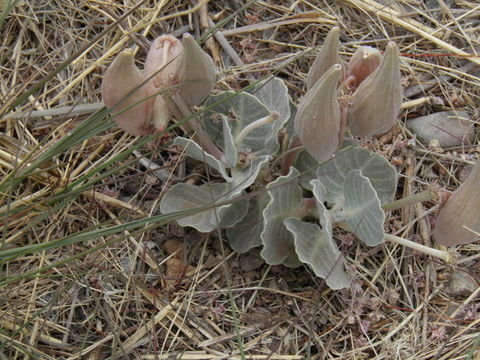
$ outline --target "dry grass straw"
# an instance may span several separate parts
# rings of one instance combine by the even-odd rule
[[[454,291],[450,279],[454,274],[467,274],[479,279],[479,244],[460,247],[457,263],[451,267],[392,244],[370,248],[351,241],[347,233],[337,232],[353,282],[352,289],[333,293],[306,268],[292,269],[263,265],[256,250],[241,256],[222,246],[216,234],[200,234],[172,223],[155,230],[138,230],[89,238],[63,246],[26,253],[3,262],[0,283],[0,359],[235,359],[243,357],[250,359],[479,359],[479,290]],[[0,121],[0,176],[5,186],[0,194],[2,250],[42,244],[90,229],[101,229],[158,214],[159,197],[174,178],[194,182],[205,176],[204,169],[194,169],[175,152],[160,149],[169,139],[158,139],[142,146],[126,159],[114,159],[140,142],[114,129],[86,137],[75,146],[66,148],[24,179],[15,177],[99,108],[101,75],[116,53],[131,46],[143,62],[145,44],[160,34],[189,30],[197,36],[238,9],[243,2],[225,0],[205,2],[154,0],[142,1],[21,1],[4,21],[1,39],[2,54],[0,88],[4,116]],[[207,45],[222,70],[218,87],[237,89],[247,82],[268,73],[307,50],[306,55],[279,71],[295,100],[303,95],[305,74],[318,46],[333,23],[342,27],[343,53],[348,57],[360,44],[384,48],[389,39],[396,41],[403,56],[403,75],[408,96],[403,107],[402,119],[447,108],[465,108],[478,128],[480,95],[478,17],[480,9],[476,1],[461,1],[449,9],[450,1],[440,0],[430,9],[418,1],[293,1],[257,2],[226,23]],[[401,123],[387,135],[368,141],[367,146],[387,156],[402,173],[397,198],[443,187],[453,190],[458,184],[459,171],[479,153],[478,140],[470,146],[445,150],[409,143],[412,135]],[[431,245],[431,226],[438,202],[431,201],[388,213],[387,232]],[[93,171],[109,161],[115,169],[98,180],[94,188],[79,191],[75,196],[55,200],[70,183],[101,176]],[[85,44],[87,49],[11,112],[8,106]],[[128,11],[132,13],[90,46],[88,42]],[[22,273],[43,269],[35,276],[22,277]],[[165,248],[166,242],[174,240],[173,250]]]

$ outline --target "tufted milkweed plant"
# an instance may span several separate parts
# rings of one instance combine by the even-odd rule
[[[164,128],[171,114],[192,114],[192,106],[204,106],[192,125],[196,138],[178,137],[172,143],[182,148],[187,156],[208,165],[214,172],[215,180],[198,185],[180,182],[173,185],[161,198],[160,209],[163,214],[176,214],[198,208],[204,209],[177,219],[178,224],[202,232],[223,230],[232,248],[241,254],[257,246],[262,246],[261,255],[268,264],[294,267],[306,264],[333,289],[348,288],[350,280],[345,268],[345,260],[334,238],[334,228],[339,227],[353,232],[359,240],[370,246],[376,246],[390,239],[450,261],[449,253],[425,247],[384,233],[385,209],[390,209],[397,186],[397,171],[385,158],[356,145],[344,145],[345,133],[361,138],[390,131],[399,113],[402,93],[398,50],[393,42],[388,43],[385,53],[371,47],[360,47],[345,66],[339,55],[339,28],[334,28],[329,33],[307,77],[307,92],[297,108],[292,104],[286,85],[281,79],[273,77],[260,82],[239,93],[228,91],[211,93],[215,83],[216,71],[212,60],[188,33],[181,42],[167,34],[155,40],[148,55],[143,73],[135,67],[132,56],[128,51],[119,55],[106,72],[102,88],[105,104],[110,107],[119,102],[121,108],[137,103],[114,117],[119,126],[133,135],[141,135]],[[129,87],[121,90],[114,86],[130,76],[141,91],[127,101]],[[285,156],[288,143],[296,157]],[[138,99],[146,94],[150,97],[144,103]],[[128,65],[119,66],[120,59]],[[279,175],[281,163],[284,171]],[[302,150],[291,148],[300,145]]]

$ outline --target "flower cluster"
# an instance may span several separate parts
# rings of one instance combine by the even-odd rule
[[[143,72],[135,65],[133,50],[126,50],[120,53],[111,64],[104,75],[101,90],[103,100],[106,106],[112,110],[113,118],[121,129],[133,135],[148,135],[156,130],[161,131],[166,127],[176,106],[171,96],[180,96],[187,105],[198,105],[207,97],[215,84],[216,70],[213,61],[209,55],[203,51],[191,35],[187,33],[183,37],[181,41],[171,35],[163,35],[154,40],[147,55]]]
[[[377,49],[365,46],[359,47],[352,57],[346,69],[339,56],[338,49],[340,44],[338,28],[333,28],[326,37],[325,43],[309,71],[306,83],[308,91],[300,105],[294,121],[295,131],[307,151],[320,163],[330,158],[342,143],[345,129],[347,125],[354,136],[365,137],[386,132],[392,127],[399,112],[402,99],[402,88],[398,53],[394,42],[389,43],[383,56]]]

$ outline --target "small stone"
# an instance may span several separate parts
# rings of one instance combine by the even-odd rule
[[[448,285],[449,293],[454,296],[468,296],[477,289],[478,285],[474,278],[462,271],[454,270],[451,274],[450,280]]]
[[[167,255],[171,255],[176,252],[177,252],[174,257],[178,259],[182,258],[182,250],[183,244],[179,240],[173,239],[167,239],[163,244],[163,249],[166,253]]]
[[[473,144],[475,137],[475,130],[474,123],[466,112],[462,111],[444,111],[412,119],[407,121],[407,127],[416,135],[419,140],[428,145],[433,140],[437,140],[439,145],[444,148],[459,146],[463,144]]]
[[[207,269],[211,269],[217,265],[218,265],[221,260],[216,257],[211,253],[209,253],[206,259],[203,264],[203,267]]]
[[[245,272],[247,272],[258,269],[259,268],[265,263],[263,259],[260,256],[258,252],[253,251],[245,255],[240,257],[240,265],[241,269]]]

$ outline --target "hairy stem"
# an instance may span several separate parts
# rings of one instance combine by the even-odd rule
[[[410,248],[416,250],[425,254],[433,256],[441,259],[450,264],[454,262],[454,258],[452,253],[445,251],[428,247],[406,239],[396,236],[388,234],[384,234],[385,239]]]
[[[384,234],[384,239],[385,239],[403,246],[405,246],[428,255],[439,258],[450,264],[454,262],[454,258],[453,254],[447,251],[437,249],[426,246],[407,239],[392,235],[388,234]],[[352,230],[349,225],[345,222],[339,222],[334,224],[343,229],[351,232]]]
[[[427,190],[420,193],[404,198],[398,200],[384,205],[383,204],[382,209],[387,212],[395,210],[409,206],[416,203],[438,199],[438,195],[429,190]]]
[[[276,112],[272,112],[272,113],[265,117],[255,121],[249,124],[242,129],[235,140],[235,144],[238,146],[250,132],[259,127],[270,123],[278,119],[280,113]]]
[[[200,145],[205,151],[213,156],[219,160],[222,158],[223,154],[221,150],[215,145],[203,128],[200,123],[197,117],[194,117],[190,109],[183,99],[179,94],[173,95],[173,99],[175,103],[185,118],[186,117],[193,117],[189,123],[195,133],[194,136],[197,138]]]

